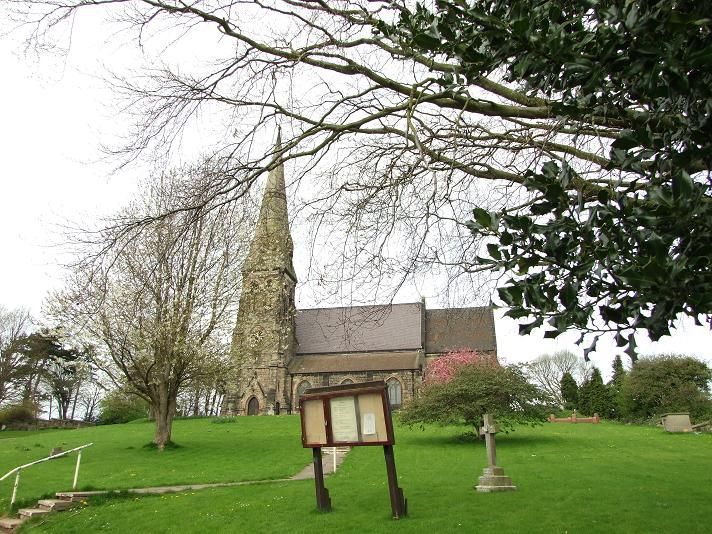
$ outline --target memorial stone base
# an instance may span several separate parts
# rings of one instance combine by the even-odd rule
[[[504,475],[504,469],[500,467],[488,467],[483,469],[483,474],[479,478],[479,484],[474,488],[479,492],[489,492],[514,491],[518,488],[512,484],[512,479],[508,476]]]

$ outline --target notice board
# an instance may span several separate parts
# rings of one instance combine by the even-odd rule
[[[304,447],[322,447],[372,445],[393,445],[394,441],[391,413],[387,395],[387,385],[382,381],[308,389],[299,399],[302,430],[302,442]]]

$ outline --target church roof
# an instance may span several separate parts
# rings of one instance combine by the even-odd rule
[[[440,353],[460,348],[467,348],[477,351],[496,351],[496,339],[494,322],[493,307],[482,307],[438,309],[426,310],[425,331],[425,353]]]
[[[363,306],[298,310],[296,316],[297,354],[313,354],[407,350],[423,349],[422,320],[423,307],[421,303]]]
[[[477,351],[497,351],[493,309],[489,307],[454,308],[426,310],[422,303],[327,308],[298,310],[296,316],[297,355],[335,354],[338,359],[347,353],[369,353],[389,351],[409,351],[424,350],[426,354],[441,353],[461,348],[467,348]]]
[[[289,372],[293,374],[302,374],[336,372],[343,373],[365,371],[387,371],[420,369],[422,363],[422,353],[415,351],[405,351],[403,352],[380,352],[345,354],[301,354],[293,358],[288,365]]]

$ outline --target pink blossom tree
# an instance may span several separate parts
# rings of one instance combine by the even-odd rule
[[[544,419],[548,404],[545,394],[534,385],[529,383],[521,365],[500,365],[494,355],[478,353],[467,349],[459,349],[450,352],[430,362],[426,370],[423,387],[419,396],[407,404],[399,413],[400,420],[408,425],[429,423],[452,424],[464,423],[475,426],[475,435],[479,434],[483,414],[488,413],[495,415],[499,428],[505,432],[520,424],[536,424]]]
[[[428,364],[424,378],[425,384],[440,384],[449,382],[454,378],[457,373],[465,367],[473,365],[491,367],[500,365],[494,355],[481,353],[465,348],[459,348],[448,352],[442,356],[433,360]]]

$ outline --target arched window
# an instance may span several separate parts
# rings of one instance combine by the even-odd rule
[[[299,384],[297,388],[296,395],[296,402],[298,403],[299,398],[303,395],[305,391],[311,388],[312,388],[312,386],[310,382],[305,380],[300,383]]]
[[[248,402],[247,409],[247,415],[258,415],[259,413],[259,402],[256,397],[252,396]]]
[[[341,380],[341,385],[345,385],[352,384],[355,382],[352,380],[347,378],[342,381]]]
[[[387,390],[390,406],[395,409],[400,408],[402,404],[402,388],[401,384],[399,380],[395,378],[389,378],[386,382],[387,386]]]

